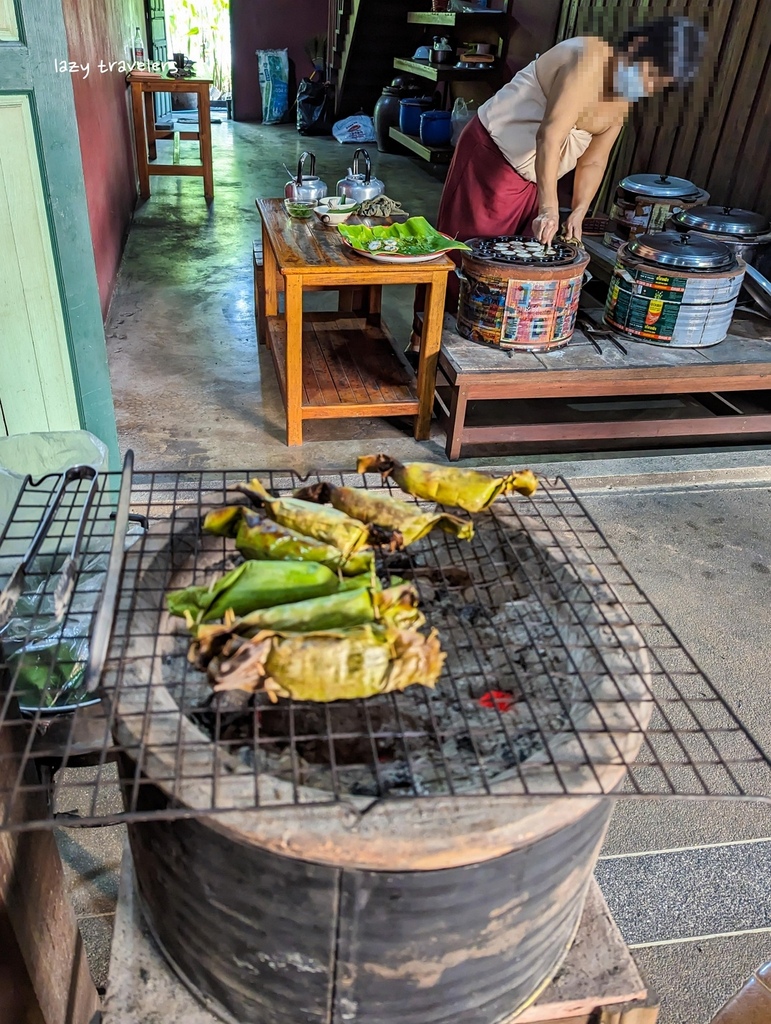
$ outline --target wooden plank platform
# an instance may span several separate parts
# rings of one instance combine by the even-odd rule
[[[444,406],[448,458],[457,460],[464,444],[519,443],[633,439],[771,436],[771,402],[767,415],[756,410],[746,414],[726,399],[714,399],[708,396],[771,390],[771,322],[749,314],[736,318],[726,341],[709,348],[683,349],[639,343],[617,334],[626,352],[621,351],[610,338],[577,330],[568,347],[548,352],[520,352],[481,345],[459,336],[453,316],[446,316],[438,368],[450,385],[452,397]],[[473,426],[465,424],[468,403],[496,400],[572,399],[648,395],[706,395],[703,415],[625,420],[615,419],[590,422],[547,422]],[[601,326],[602,310],[582,311],[597,327]]]
[[[645,985],[597,887],[593,881],[577,937],[562,968],[534,1005],[516,1018],[516,1024],[584,1024],[613,1019],[614,1024],[655,1024],[657,1017],[656,1000],[647,996]],[[139,1021],[163,1020],[165,1024],[217,1024],[219,1019],[201,1005],[176,976],[157,948],[143,920],[136,899],[130,854],[125,850],[104,1013],[103,1024],[135,1024]],[[611,1018],[598,1017],[596,1012],[602,1006],[618,1013]],[[624,1016],[627,1008],[635,1015]]]
[[[392,126],[389,130],[390,138],[429,162],[446,164],[451,161],[454,151],[453,147],[449,146],[444,147],[428,146],[422,143],[419,137],[409,135]]]
[[[307,313],[303,321],[303,348],[302,371],[303,396],[302,413],[303,419],[414,415],[419,407],[415,378],[408,366],[399,359],[386,326],[382,323],[369,323],[365,317],[345,317],[338,313]],[[267,324],[271,350],[282,395],[286,394],[286,324],[282,317],[268,317]]]

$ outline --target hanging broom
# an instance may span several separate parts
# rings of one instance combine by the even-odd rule
[[[313,67],[314,72],[323,72],[326,65],[327,47],[327,38],[325,34],[313,36],[305,45],[304,50]]]

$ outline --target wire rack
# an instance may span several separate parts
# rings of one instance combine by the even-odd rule
[[[52,625],[51,597],[79,508],[78,493],[60,511],[51,539],[35,564],[14,618],[0,633],[0,828],[23,829],[195,816],[312,804],[319,805],[442,798],[624,796],[769,798],[771,787],[770,761],[631,577],[565,480],[543,481],[533,499],[505,498],[476,520],[476,536],[468,542],[438,531],[402,552],[378,555],[378,572],[385,586],[394,575],[414,582],[430,627],[437,628],[447,659],[436,689],[418,686],[361,700],[314,704],[241,693],[213,696],[207,677],[189,662],[187,627],[164,610],[169,590],[207,583],[240,560],[231,539],[204,537],[199,526],[206,511],[241,499],[232,487],[256,476],[277,495],[323,478],[273,471],[132,474],[130,458],[123,473],[100,475],[73,598],[61,621]],[[0,541],[0,585],[11,575],[58,482],[53,478],[26,482]],[[323,479],[340,485],[391,488],[378,477],[325,473]],[[30,699],[31,678],[43,695]]]

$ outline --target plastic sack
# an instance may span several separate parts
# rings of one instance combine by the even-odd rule
[[[309,136],[330,135],[334,116],[333,92],[330,83],[316,79],[317,71],[311,77],[302,79],[298,88],[297,97],[297,129],[300,135]]]
[[[452,124],[452,131],[451,146],[456,146],[462,132],[465,127],[473,118],[476,112],[473,108],[475,107],[475,101],[457,97],[453,106],[451,118]]]
[[[280,124],[285,118],[289,108],[288,84],[289,74],[288,49],[256,50],[259,72],[259,80],[262,98],[262,110],[263,124],[268,125]]]
[[[344,119],[335,123],[331,132],[340,144],[351,143],[365,143],[376,142],[374,123],[371,117],[363,114],[358,114]]]

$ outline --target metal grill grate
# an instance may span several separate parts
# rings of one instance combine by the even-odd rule
[[[230,539],[202,537],[199,526],[205,511],[234,499],[231,487],[256,475],[276,494],[322,479],[275,471],[137,474],[126,471],[122,495],[119,474],[104,474],[91,512],[83,562],[71,606],[58,626],[51,628],[51,597],[78,511],[77,496],[69,502],[11,623],[0,634],[0,797],[4,829],[202,815],[261,807],[444,797],[581,796],[619,792],[632,796],[750,797],[771,795],[769,761],[623,567],[565,481],[543,482],[533,499],[499,499],[492,514],[478,516],[476,537],[469,543],[439,532],[400,553],[378,556],[381,577],[392,573],[415,582],[430,626],[437,626],[448,661],[435,691],[417,685],[399,693],[325,705],[244,697],[213,700],[205,676],[188,663],[185,624],[163,613],[169,589],[210,581],[237,556]],[[42,632],[52,644],[74,638],[90,646],[91,673],[98,673],[102,644],[106,654],[99,702],[70,713],[18,709],[24,678],[17,645],[30,633]],[[10,576],[58,480],[27,482],[0,542],[0,582]],[[391,487],[374,477],[328,474],[322,478],[350,486]],[[150,527],[133,526],[117,587],[130,490],[131,517]],[[109,568],[105,550],[114,533],[116,539]],[[88,699],[82,685],[69,699]],[[118,596],[113,621],[111,591]]]

